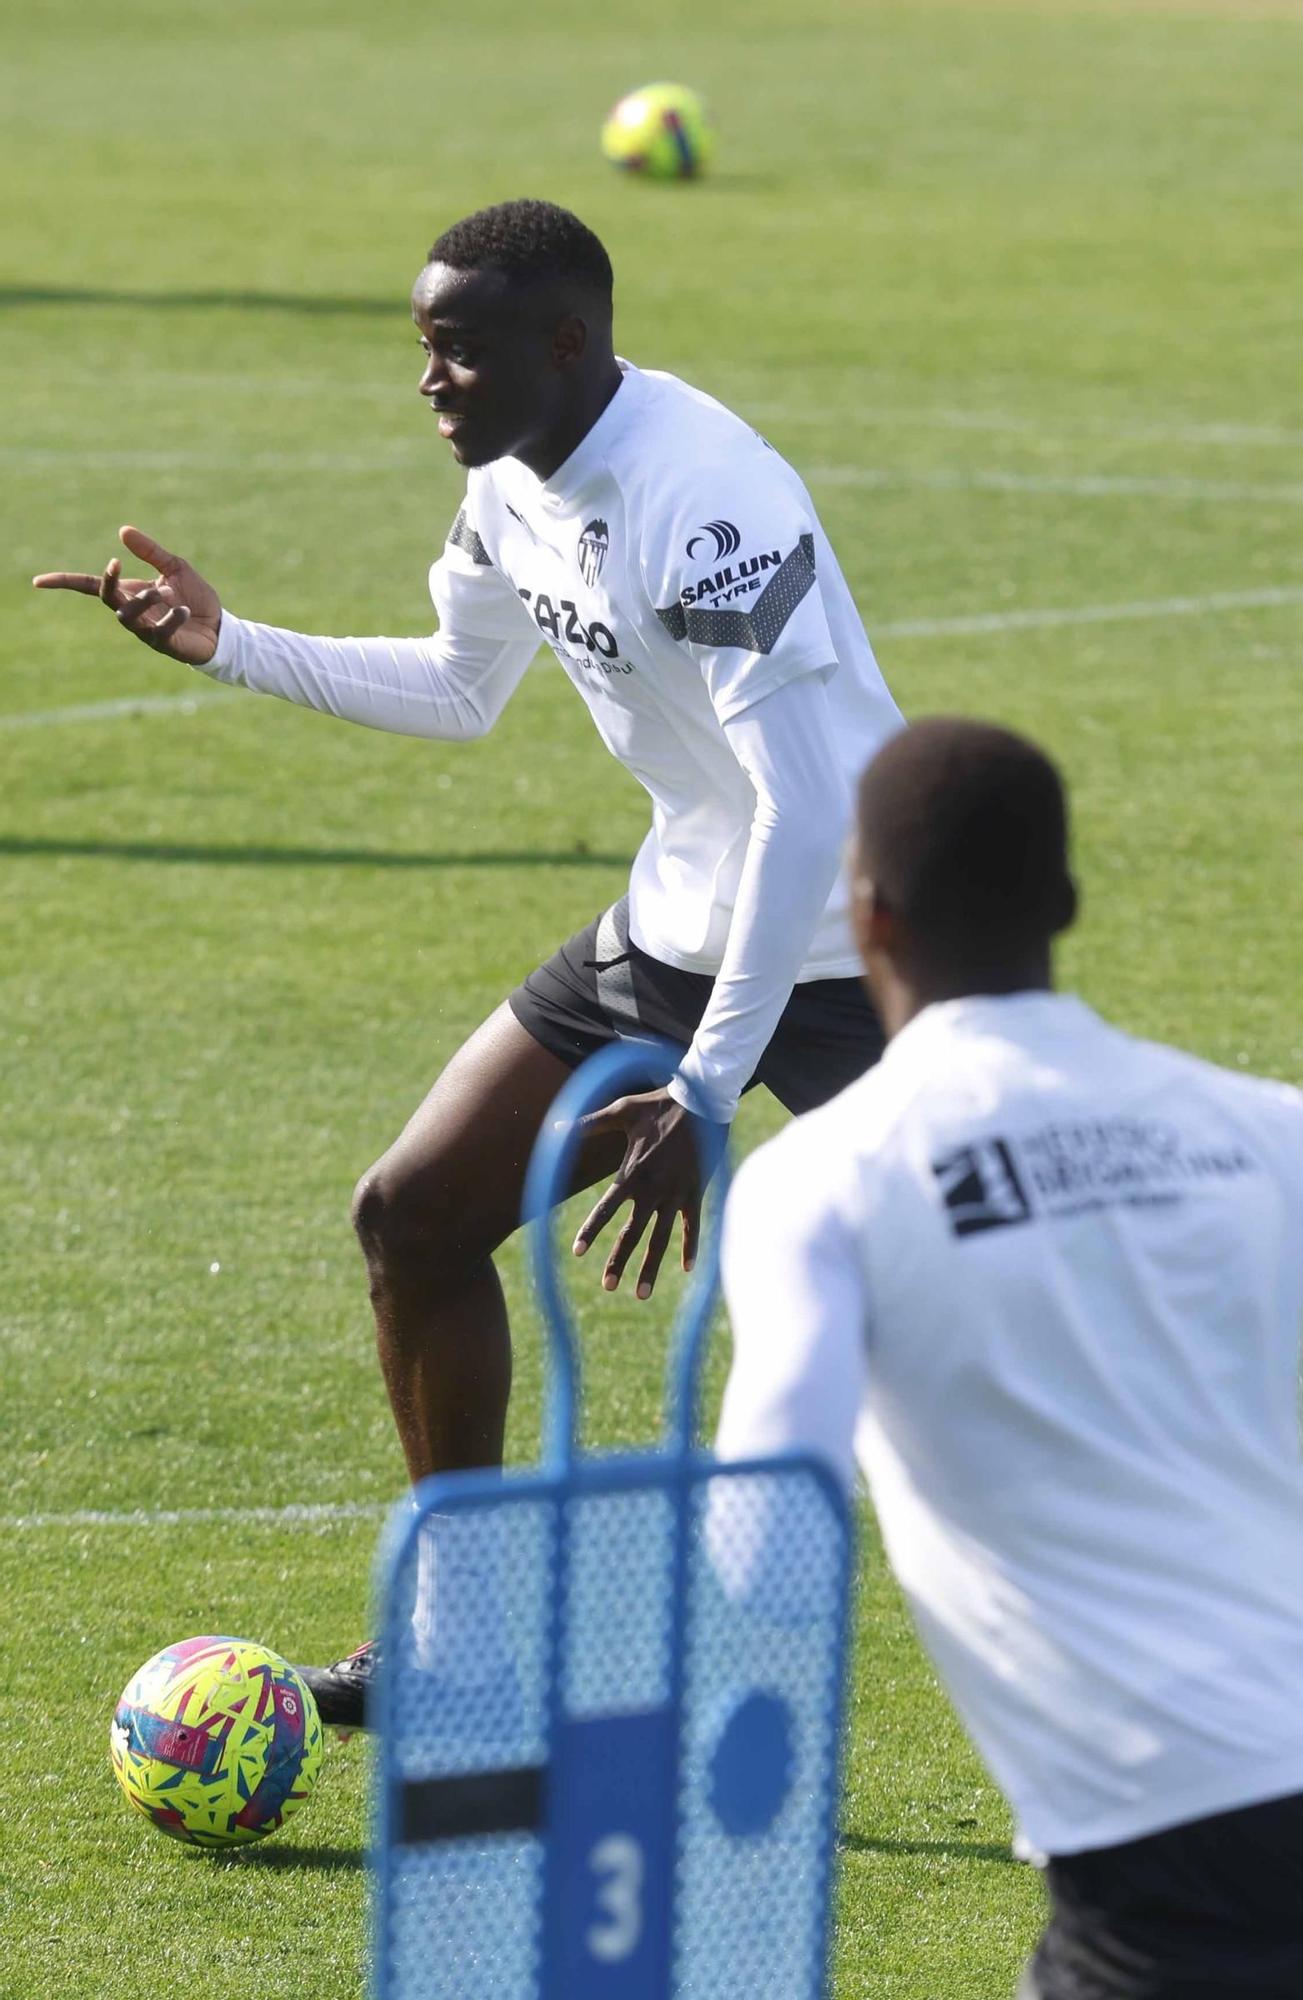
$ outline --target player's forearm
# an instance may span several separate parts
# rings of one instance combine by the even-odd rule
[[[534,646],[496,640],[454,644],[441,633],[428,638],[342,638],[308,635],[242,620],[224,611],[215,656],[202,670],[214,679],[278,697],[350,721],[389,732],[438,739],[468,739],[483,735],[496,719],[532,653]]]
[[[750,711],[727,725],[729,740],[756,792],[756,803],[725,952],[707,1008],[671,1092],[681,1101],[727,1123],[777,1026],[834,885],[841,860],[849,811],[849,790],[836,756],[826,690],[811,674],[768,695]]]
[[[726,1124],[735,1115],[739,1099],[775,1030],[807,953],[815,928],[833,887],[841,856],[842,828],[773,820],[763,811],[753,824],[724,958],[707,1008],[671,1090],[679,1100]]]

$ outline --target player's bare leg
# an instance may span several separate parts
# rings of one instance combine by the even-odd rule
[[[505,1002],[454,1056],[396,1142],[360,1181],[354,1201],[354,1223],[367,1261],[380,1362],[411,1481],[435,1472],[501,1463],[512,1356],[505,1302],[491,1256],[519,1225],[525,1172],[540,1125],[571,1070],[523,1028]],[[618,1138],[584,1150],[575,1184],[582,1187],[619,1167],[623,1148]]]
[[[525,1174],[538,1130],[571,1069],[531,1037],[504,1003],[455,1055],[398,1139],[360,1181],[354,1200],[354,1222],[367,1262],[381,1366],[411,1481],[436,1472],[500,1464],[511,1379],[511,1343],[505,1301],[491,1257],[519,1224]],[[370,1646],[326,1669],[302,1668],[326,1722],[347,1728],[361,1726],[375,1659]],[[624,1153],[623,1140],[615,1135],[590,1143],[580,1155],[574,1184],[577,1188],[614,1173]],[[460,1623],[458,1597],[476,1593],[476,1578],[444,1583],[442,1603]]]

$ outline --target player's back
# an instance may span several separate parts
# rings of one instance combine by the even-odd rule
[[[1297,1406],[1298,1335],[1303,1292],[1303,1097],[1119,1034],[1074,999],[1024,994],[932,1006],[894,1040],[881,1066],[808,1121],[798,1143],[817,1178],[836,1160],[839,1221],[857,1239],[866,1279],[867,1392],[857,1440],[894,1564],[962,1713],[1039,1844],[1059,1853],[1303,1786],[1303,1492]]]

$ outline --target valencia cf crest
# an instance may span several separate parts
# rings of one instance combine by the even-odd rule
[[[578,547],[580,567],[585,583],[593,588],[597,583],[603,568],[609,545],[608,527],[604,520],[594,519],[584,527],[579,537]]]

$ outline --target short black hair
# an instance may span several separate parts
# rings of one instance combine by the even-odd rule
[[[964,718],[939,717],[921,720],[898,734],[873,758],[860,780],[858,821],[861,864],[882,902],[907,925],[918,948],[933,960],[989,965],[1012,952],[1039,945],[1070,925],[1076,913],[1076,893],[1069,867],[1067,802],[1063,782],[1053,761],[1035,744],[1005,728]]]
[[[453,224],[432,244],[427,261],[462,270],[492,268],[501,271],[513,282],[533,286],[566,281],[610,303],[613,291],[613,271],[607,251],[595,233],[569,211],[548,201],[520,198],[486,207]]]

